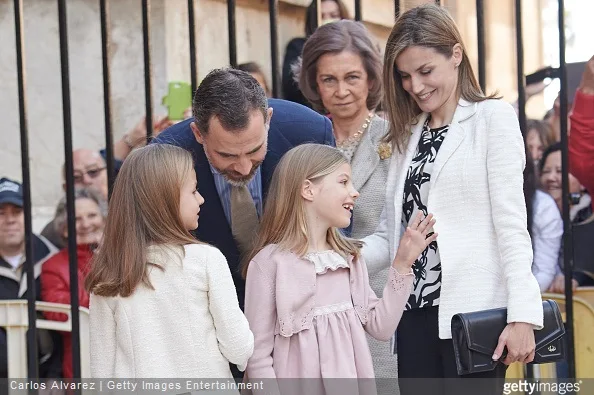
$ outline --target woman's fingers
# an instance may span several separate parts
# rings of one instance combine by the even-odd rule
[[[534,359],[535,355],[535,351],[533,350],[532,352],[525,357],[523,361],[521,361],[521,362],[526,364],[532,362]]]

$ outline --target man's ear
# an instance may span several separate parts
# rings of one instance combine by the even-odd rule
[[[273,108],[271,107],[270,106],[267,110],[267,122],[269,126],[270,124],[273,113]]]
[[[204,143],[204,137],[198,128],[195,122],[191,122],[190,125],[192,131],[195,137],[195,138],[199,143],[203,145]]]
[[[309,180],[305,180],[302,185],[301,192],[301,197],[308,201],[313,201],[315,193],[314,192],[314,184]]]

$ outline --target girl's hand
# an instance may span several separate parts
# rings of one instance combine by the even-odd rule
[[[434,233],[428,237],[427,236],[432,229],[436,221],[433,217],[432,213],[423,218],[422,212],[419,212],[411,225],[406,230],[401,240],[392,265],[400,274],[407,274],[415,261],[419,256],[427,247],[431,243],[436,240],[438,234]]]

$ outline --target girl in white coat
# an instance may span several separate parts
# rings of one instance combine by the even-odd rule
[[[182,148],[163,144],[153,144],[134,151],[126,159],[115,182],[103,242],[93,260],[91,270],[86,279],[86,286],[90,293],[90,335],[91,375],[95,378],[192,378],[233,379],[229,363],[234,363],[243,371],[253,351],[254,339],[246,318],[240,310],[230,271],[225,258],[219,250],[194,239],[190,231],[197,228],[200,208],[204,200],[196,189],[197,181],[191,154]]]
[[[459,32],[452,18],[445,9],[431,4],[410,9],[398,19],[387,42],[384,61],[385,109],[391,127],[386,140],[394,146],[394,152],[387,180],[386,204],[382,220],[375,234],[365,239],[364,255],[372,272],[387,266],[394,256],[403,227],[409,226],[418,213],[433,213],[439,220],[434,228],[441,240],[432,243],[419,257],[412,268],[415,274],[414,287],[396,334],[400,385],[402,395],[421,393],[461,393],[449,384],[459,380],[445,382],[413,380],[407,378],[458,378],[451,338],[451,317],[457,313],[504,307],[508,309],[507,326],[501,334],[493,359],[502,361],[494,371],[469,376],[499,380],[478,380],[487,386],[472,393],[502,393],[506,366],[514,361],[529,362],[534,358],[535,343],[533,331],[542,327],[543,314],[538,283],[531,272],[532,249],[526,221],[526,209],[523,193],[524,145],[516,115],[510,104],[483,94],[475,78]],[[423,383],[438,385],[424,392],[417,387]],[[501,359],[505,348],[508,356]]]

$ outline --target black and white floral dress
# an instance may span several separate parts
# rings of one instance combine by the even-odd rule
[[[424,125],[418,146],[410,166],[408,170],[404,188],[402,224],[405,227],[411,224],[419,211],[427,215],[427,202],[431,175],[435,160],[449,128],[449,125],[433,129],[429,127],[430,117]],[[434,241],[426,248],[413,265],[413,270],[415,277],[413,284],[413,289],[406,306],[406,310],[410,309],[435,306],[439,305],[441,278],[441,261],[437,241]]]

